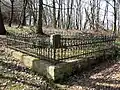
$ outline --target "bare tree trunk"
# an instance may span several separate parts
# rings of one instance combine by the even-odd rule
[[[1,10],[1,0],[0,1],[0,35],[5,35],[6,33],[6,32],[3,21]]]
[[[70,20],[69,19],[70,15],[69,14],[69,6],[70,0],[68,0],[67,3],[67,25],[66,29],[69,29]]]
[[[75,17],[76,21],[76,29],[79,29],[79,23],[78,25],[79,21],[79,16],[80,18],[79,13],[81,13],[77,11],[79,11],[79,5],[78,0],[76,0],[77,7],[76,10],[76,19]],[[80,0],[80,1],[81,1],[82,0]]]
[[[86,10],[86,7],[85,10],[86,18],[83,28],[84,31],[86,29],[86,25],[87,25],[89,18],[88,20],[88,15],[86,14],[88,14]]]
[[[91,15],[92,23],[92,27],[91,27],[94,31],[95,27],[95,0],[92,0],[91,5],[92,5],[91,10],[91,11],[92,17]]]
[[[53,24],[53,18],[52,11],[50,7],[49,8],[49,14],[50,12],[49,16],[49,20],[50,26],[54,26],[52,25],[54,24],[51,25],[52,22]]]
[[[23,5],[23,17],[21,25],[24,26],[26,26],[26,10],[28,1],[26,0],[24,0]]]
[[[97,16],[96,27],[96,31],[100,30],[99,29],[99,16],[100,8],[100,4],[101,0],[97,0]]]
[[[78,6],[76,9],[76,28],[78,31],[79,27],[79,23],[78,25],[79,20],[78,15],[79,17],[78,12]]]
[[[30,27],[31,25],[32,20],[31,15],[29,15],[29,23]]]
[[[61,0],[59,0],[59,1],[58,5],[59,3],[58,15],[57,21],[58,23],[58,28],[60,28],[60,10],[61,4]]]
[[[109,25],[108,21],[109,23],[108,19],[109,15],[108,14],[109,10],[108,12],[108,4],[106,8],[107,8],[107,16],[106,14],[107,18],[106,16],[107,20],[107,30],[109,30]]]
[[[48,25],[47,22],[47,18],[45,12],[45,10],[43,10],[43,18],[45,22],[46,27]]]
[[[63,0],[61,0],[61,10],[60,8],[61,12],[60,10],[61,14],[61,29],[63,25],[63,17],[64,19],[63,14],[63,4],[62,6]]]
[[[106,4],[104,16],[102,23],[103,26],[106,26],[104,25],[105,23],[106,15],[108,15],[108,2],[106,2]]]
[[[31,1],[28,2],[29,14],[29,26],[31,26],[32,18],[32,4],[30,3]]]
[[[35,26],[37,22],[37,16],[38,18],[37,11],[38,11],[37,7],[37,3],[34,5],[36,6],[35,11],[34,23]],[[35,17],[36,17],[36,18],[35,19]]]
[[[93,5],[91,0],[90,0],[91,12],[91,20],[93,17]],[[92,28],[91,23],[90,25],[90,31]],[[87,13],[87,10],[86,11]],[[93,21],[93,20],[92,19],[92,21]],[[93,23],[92,22],[92,24],[93,24]]]
[[[85,24],[86,27],[88,20],[89,22],[90,30],[93,26],[93,23],[90,18],[90,14],[88,12],[86,8],[85,7],[86,19],[87,17]],[[84,28],[86,28],[85,26]]]
[[[79,11],[80,15],[79,13],[80,17],[80,30],[82,30],[82,4],[81,0],[79,0],[80,6],[79,10],[80,9]]]
[[[65,0],[64,3],[64,21],[63,28],[66,28],[66,20],[65,15],[66,17],[65,6]],[[67,15],[68,13],[68,8],[67,10]],[[67,16],[68,18],[68,15]]]
[[[33,17],[33,25],[36,25],[37,18],[36,9],[36,5],[34,4],[36,4],[35,0],[34,1],[30,0],[28,3],[29,12],[29,16],[30,20],[29,21],[29,25],[31,25],[32,19],[32,15]]]
[[[31,5],[31,8],[33,16],[33,25],[36,25],[37,19],[37,5],[35,4],[37,4],[36,0],[33,0],[33,2],[32,4],[32,0],[30,1]]]
[[[13,3],[14,5],[14,1],[15,0],[11,1],[11,11],[9,24],[8,26],[11,27],[12,22],[13,18],[13,14],[14,8]]]
[[[56,19],[56,9],[55,4],[55,0],[53,0],[53,25],[55,29],[57,24]]]
[[[117,15],[116,4],[116,0],[112,0],[114,1],[114,29],[113,34],[116,35],[116,29],[117,31],[116,27],[118,27],[116,25],[117,21],[116,23],[117,19]]]
[[[118,34],[120,30],[120,1],[118,0]]]
[[[120,23],[119,20],[120,20],[118,15],[118,28],[117,28],[118,31],[117,31],[119,33],[120,30]],[[118,14],[119,15],[119,14]]]
[[[39,16],[37,28],[37,34],[42,34],[43,35],[44,34],[42,28],[42,21],[43,9],[43,0],[39,0]]]
[[[68,8],[67,6],[68,10],[67,11],[68,15],[68,19],[67,22],[68,20],[67,25],[67,29],[69,29],[71,24],[71,20],[72,10],[73,4],[73,0],[71,0],[71,5],[70,10],[71,8],[70,13],[69,15],[69,0],[68,1],[67,5],[68,3]]]

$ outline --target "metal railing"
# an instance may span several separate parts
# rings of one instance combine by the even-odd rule
[[[114,48],[115,36],[109,35],[111,36],[100,35],[96,36],[91,34],[81,34],[77,36],[73,37],[61,35],[55,34],[50,36],[44,36],[33,34],[23,34],[13,33],[9,33],[7,36],[7,45],[8,47],[25,53],[39,58],[45,60],[47,60],[53,63],[54,62],[55,64],[60,62],[73,60],[76,59],[92,57],[95,57],[107,54],[113,54]]]

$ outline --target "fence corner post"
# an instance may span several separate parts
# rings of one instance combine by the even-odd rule
[[[61,47],[60,46],[60,42],[61,36],[60,34],[52,34],[50,37],[50,44],[53,49],[53,57],[55,64],[57,61],[56,62],[57,59],[56,52],[57,48]]]
[[[50,43],[53,48],[59,48],[60,47],[60,43],[61,35],[59,34],[52,34],[50,37]]]

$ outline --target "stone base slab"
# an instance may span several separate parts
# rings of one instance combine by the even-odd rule
[[[55,80],[62,79],[66,76],[72,75],[71,74],[73,71],[73,65],[74,67],[73,63],[74,64],[73,62],[67,63],[61,63],[56,65],[52,65],[50,62],[43,60],[41,60],[38,58],[33,57],[25,54],[21,52],[19,52],[9,48],[6,48],[5,50],[7,54],[11,55],[12,57],[16,59],[21,61],[25,66],[35,71],[36,72],[37,72],[45,76],[50,79]]]
[[[98,60],[103,58],[96,59],[92,60],[94,59],[89,60],[91,59],[74,60],[70,60],[69,62],[60,63],[56,65],[54,65],[47,61],[43,60],[41,60],[38,58],[33,57],[25,54],[21,52],[19,52],[9,48],[6,48],[5,50],[7,54],[11,54],[10,55],[18,60],[19,60],[27,67],[35,71],[36,72],[40,73],[40,74],[45,76],[50,79],[55,81],[58,80],[62,80],[66,77],[70,76],[74,71],[81,71],[81,69],[85,68],[91,65],[92,64],[97,62],[101,60]]]

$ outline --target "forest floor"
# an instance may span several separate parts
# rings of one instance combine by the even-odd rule
[[[1,39],[0,42],[0,90],[57,90],[57,88],[52,84],[41,76],[36,73],[33,72],[27,68],[20,62],[14,59],[9,56],[6,57],[4,49],[5,48],[4,45],[5,43],[3,39]],[[68,86],[65,88],[68,90],[120,90],[120,59],[116,60],[114,60],[104,61],[104,62],[92,67],[88,70],[82,71],[81,73],[77,73],[74,75],[68,78],[66,81],[62,82],[63,87],[64,86]]]
[[[100,31],[90,30],[84,30],[82,31],[74,29],[73,30],[69,29],[68,30],[64,29],[58,29],[57,27],[57,29],[50,27],[43,27],[43,32],[48,35],[56,33],[59,33],[67,35],[76,35],[82,33],[80,34],[85,33],[90,33],[94,35],[102,35],[100,34],[104,35],[108,35],[112,34],[112,33],[111,29],[110,31],[98,30]],[[8,27],[8,25],[5,25],[6,30],[10,32],[21,33],[31,33],[29,34],[34,33],[36,33],[36,27],[32,26],[31,27],[29,26],[25,26],[21,28],[19,28],[15,25],[11,26],[13,27]]]
[[[65,81],[65,85],[68,85],[69,86],[67,90],[120,90],[120,60],[108,60],[110,61],[105,61],[96,66],[95,66],[92,68],[88,70],[82,72],[70,77],[66,83]]]
[[[5,53],[5,43],[6,43],[5,39],[1,38],[0,39],[0,90],[56,90],[56,86],[53,86],[55,85],[51,82],[47,80],[42,76],[37,73],[36,73],[29,69],[25,67],[22,63],[15,59],[10,56],[7,56]]]

